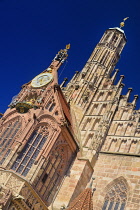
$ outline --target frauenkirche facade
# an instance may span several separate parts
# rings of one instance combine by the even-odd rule
[[[118,70],[114,70],[115,66],[126,43],[126,37],[124,31],[118,27],[106,30],[81,72],[76,72],[70,82],[64,87],[65,80],[61,85],[58,84],[57,71],[67,58],[69,46],[68,44],[64,50],[60,50],[53,60],[49,67],[29,82],[23,85],[19,94],[14,97],[7,110],[0,119],[0,209],[9,210],[58,210],[62,209],[75,210],[136,210],[140,209],[140,110],[135,110],[137,95],[135,95],[133,101],[129,103],[129,98],[132,88],[128,89],[127,95],[121,95],[122,89],[124,85],[122,82],[124,76],[120,75],[120,80],[114,85]]]

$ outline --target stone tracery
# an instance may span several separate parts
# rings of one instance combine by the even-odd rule
[[[15,118],[12,122],[11,120],[10,123],[6,123],[4,126],[3,131],[0,136],[0,163],[1,165],[9,154],[11,150],[11,146],[14,142],[14,141],[16,138],[17,134],[18,134],[21,127],[21,120],[19,118]]]
[[[121,179],[119,180],[112,185],[109,189],[105,197],[104,204],[102,208],[102,210],[124,210],[127,199],[127,188],[126,184],[123,179]]]

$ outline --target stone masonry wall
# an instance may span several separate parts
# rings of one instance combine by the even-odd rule
[[[103,206],[105,196],[108,190],[115,181],[113,180],[118,180],[122,178],[126,181],[127,185],[127,202],[125,208],[127,210],[136,210],[140,209],[139,196],[140,198],[140,157],[132,156],[127,156],[114,154],[100,153],[99,158],[95,166],[94,171],[95,169],[94,175],[95,179],[94,184],[97,190],[95,192],[93,196],[93,204],[94,210],[101,210]]]
[[[48,208],[51,209],[58,210],[63,204],[66,206],[82,192],[85,188],[91,177],[93,173],[93,170],[91,166],[90,165],[89,161],[83,159],[83,160],[76,159],[73,164],[73,165],[69,171],[68,172],[63,182],[60,190],[56,196],[56,198],[53,204],[53,208],[52,209],[52,205]]]

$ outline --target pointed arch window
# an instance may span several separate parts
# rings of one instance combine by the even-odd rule
[[[69,147],[65,141],[63,141],[63,144],[58,144],[58,146],[54,147],[54,148],[51,152],[48,158],[46,167],[43,174],[42,175],[39,179],[40,180],[36,185],[37,190],[38,190],[40,195],[47,201],[48,205],[50,204],[61,182],[63,177],[67,170],[73,158],[73,156],[71,152]]]
[[[116,182],[108,191],[105,197],[104,203],[102,209],[103,210],[124,210],[126,204],[127,196],[127,189],[126,185],[123,180],[119,180],[121,181]]]
[[[118,38],[119,38],[117,34],[114,34],[112,38],[112,44],[115,44],[117,42]]]
[[[102,50],[100,48],[96,48],[95,51],[94,55],[92,59],[92,61],[94,60],[98,60],[97,59],[99,55],[99,52]]]
[[[119,54],[120,54],[123,48],[124,42],[125,41],[121,40],[118,46],[118,48]]]
[[[11,145],[13,144],[14,140],[14,138],[18,132],[21,126],[21,123],[19,119],[17,119],[11,122],[6,126],[5,127],[4,131],[3,132],[0,136],[0,163],[1,165],[9,154],[11,150]]]
[[[45,126],[40,126],[38,130],[34,131],[30,138],[29,139],[22,151],[19,155],[11,168],[13,170],[19,173],[24,176],[26,176],[29,171],[34,163],[45,142],[47,141],[48,135],[48,128]]]
[[[109,39],[109,37],[111,37],[112,32],[107,32],[109,33],[105,34],[103,42],[107,42]]]

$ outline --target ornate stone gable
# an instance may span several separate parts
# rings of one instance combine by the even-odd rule
[[[0,178],[1,176],[0,183],[1,186],[0,191],[0,205],[5,206],[9,206],[9,207],[9,209],[13,207],[10,207],[10,206],[14,206],[17,209],[33,209],[33,208],[37,210],[39,209],[43,210],[47,210],[46,204],[43,202],[39,196],[27,181],[19,176],[10,171],[2,170],[0,170]]]

